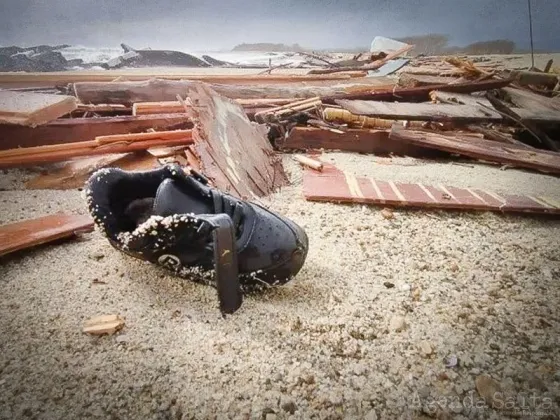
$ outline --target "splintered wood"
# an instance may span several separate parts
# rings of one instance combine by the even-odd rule
[[[238,197],[248,199],[259,197],[273,192],[276,188],[287,184],[287,178],[281,162],[276,156],[268,139],[266,127],[249,121],[242,107],[233,101],[219,95],[204,83],[193,83],[188,95],[191,100],[196,122],[193,132],[194,145],[191,149],[200,162],[200,171],[210,178],[218,188],[225,190]]]
[[[416,146],[431,148],[464,155],[473,158],[493,162],[552,173],[560,174],[560,153],[535,149],[529,149],[515,145],[473,138],[474,137],[448,136],[443,133],[434,133],[406,130],[395,124],[390,135],[390,140],[407,142]]]
[[[436,186],[425,185],[418,183],[403,183],[377,180],[369,178],[358,178],[349,173],[340,171],[335,167],[325,163],[322,173],[309,169],[304,171],[303,185],[305,198],[310,201],[318,201],[344,203],[355,203],[385,206],[452,209],[551,214],[560,214],[560,202],[549,197],[506,194],[500,194],[484,189],[471,189],[440,185]]]
[[[75,97],[60,95],[24,92],[0,91],[0,123],[16,124],[20,125],[33,126],[41,125],[64,115],[78,108]]]
[[[56,214],[35,219],[27,220],[6,225],[0,226],[0,256],[27,248],[33,247],[50,242],[75,235],[77,233],[82,233],[92,231],[94,227],[93,220],[88,216],[60,214]]]
[[[66,144],[12,149],[0,151],[0,168],[5,167],[63,161],[76,157],[131,152],[149,149],[153,147],[187,145],[192,143],[192,130],[175,130],[173,131],[125,134],[97,137],[96,140]]]
[[[118,315],[102,315],[91,318],[84,323],[83,332],[87,334],[94,335],[113,335],[124,327],[125,323],[123,319]]]

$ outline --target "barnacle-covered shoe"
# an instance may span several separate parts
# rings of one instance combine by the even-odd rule
[[[277,285],[286,283],[298,273],[304,263],[308,248],[308,239],[304,230],[294,222],[256,204],[241,200],[208,185],[208,180],[202,175],[173,164],[149,171],[139,172],[129,172],[115,168],[101,169],[92,175],[86,185],[86,196],[89,210],[98,228],[108,239],[113,246],[129,255],[163,266],[181,276],[204,281],[217,287],[222,313],[234,313],[241,305],[243,291],[264,285]]]

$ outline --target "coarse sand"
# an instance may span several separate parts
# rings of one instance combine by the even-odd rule
[[[300,274],[289,285],[247,297],[240,311],[224,320],[219,316],[215,289],[171,276],[167,271],[128,257],[112,248],[98,232],[4,257],[0,263],[0,418],[5,419],[188,419],[225,418],[280,419],[329,419],[512,418],[521,414],[551,418],[560,417],[560,354],[558,347],[560,328],[560,221],[554,218],[481,212],[430,211],[394,209],[394,219],[383,218],[379,207],[306,202],[302,195],[301,170],[289,155],[283,158],[293,184],[263,201],[300,224],[307,230],[311,244],[308,259]],[[463,161],[459,164],[427,162],[406,158],[386,159],[355,154],[329,153],[322,158],[356,174],[403,181],[486,188],[501,191],[560,196],[560,179],[542,174]],[[0,176],[0,220],[1,224],[61,211],[86,214],[85,204],[79,191],[21,191],[21,181],[30,175],[24,171],[10,171]],[[119,314],[127,322],[123,330],[113,336],[93,337],[81,333],[84,320],[101,314]],[[488,389],[499,392],[489,399]]]

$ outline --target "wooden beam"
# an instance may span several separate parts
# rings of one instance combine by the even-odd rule
[[[5,150],[0,152],[0,168],[30,165],[34,165],[67,160],[77,157],[105,154],[125,153],[153,148],[160,146],[171,146],[192,144],[192,133],[189,129],[163,132],[142,133],[114,136],[101,136],[95,140],[70,144],[43,146]]]
[[[73,236],[78,233],[83,233],[93,231],[94,226],[93,221],[89,216],[60,214],[56,214],[35,219],[27,220],[6,225],[0,226],[0,256],[28,248],[34,247],[43,244],[64,238]]]
[[[76,109],[77,106],[75,97],[60,95],[25,92],[16,92],[4,90],[0,92],[0,123],[14,124],[34,127],[46,123],[70,112]]]
[[[184,108],[180,102],[176,101],[162,101],[160,102],[138,102],[133,104],[132,113],[134,116],[150,114],[162,114],[185,113]],[[280,98],[272,98],[268,99],[235,99],[235,101],[245,108],[251,109],[257,107],[275,106],[288,104],[296,99],[290,98],[286,99]]]
[[[167,131],[177,129],[185,129],[192,128],[192,123],[186,119],[185,114],[159,114],[157,115],[127,116],[84,118],[69,118],[59,119],[34,128],[23,126],[0,124],[0,150],[22,147],[29,147],[41,145],[65,144],[92,140],[96,137],[105,135],[135,133],[141,132],[151,129],[158,131]]]
[[[389,136],[391,140],[404,142],[421,147],[425,147],[463,155],[476,159],[503,164],[507,164],[523,168],[527,168],[549,173],[560,174],[560,153],[534,149],[530,150],[514,145],[507,145],[498,142],[458,136],[446,136],[445,134],[421,132],[404,129],[395,124]]]
[[[459,123],[476,122],[504,122],[503,116],[495,110],[484,106],[484,100],[480,101],[481,105],[474,104],[470,105],[459,105],[424,103],[396,103],[373,101],[347,100],[336,100],[337,104],[354,114],[387,119],[417,121],[455,122]],[[560,113],[556,111],[534,111],[530,109],[514,108],[515,113],[524,121],[544,123],[555,123],[560,122]],[[509,119],[504,121],[510,123]]]
[[[560,80],[559,76],[555,74],[545,73],[541,72],[527,71],[512,71],[511,74],[517,83],[523,86],[534,85],[538,86],[542,85],[552,89]]]
[[[170,80],[180,80],[203,81],[209,83],[233,84],[284,83],[299,82],[348,80],[355,77],[363,77],[361,73],[337,75],[302,75],[286,74],[262,75],[242,73],[234,74],[233,70],[230,74],[212,74],[176,72],[169,72],[157,73],[151,69],[143,70],[74,71],[31,73],[9,72],[0,74],[0,87],[27,87],[56,86],[81,82],[110,82],[118,78],[130,81],[144,81],[154,78]]]
[[[517,195],[513,194],[498,194],[487,189],[461,188],[450,186],[434,186],[417,183],[406,183],[378,180],[370,178],[356,177],[351,174],[343,172],[331,165],[324,163],[323,172],[314,171],[309,169],[304,171],[303,184],[304,194],[307,200],[324,202],[369,204],[383,206],[407,207],[439,209],[488,211],[545,214],[560,214],[560,202],[551,197]]]
[[[185,96],[193,81],[152,79],[138,82],[83,82],[73,84],[74,95],[84,104],[121,104],[130,106],[138,102],[151,102],[176,101],[176,95]],[[257,85],[247,86],[216,84],[210,84],[211,89],[221,95],[231,99],[260,99],[277,98],[284,99],[307,98],[321,96],[343,95],[351,93],[368,92],[377,89],[388,89],[393,87],[393,83],[385,83],[375,82],[371,79],[364,81],[360,79],[352,79],[352,84],[337,86],[313,86],[303,83],[298,83],[274,85]]]
[[[510,80],[500,79],[490,79],[492,80],[435,85],[431,85],[412,88],[396,88],[384,90],[378,90],[365,93],[356,93],[339,95],[322,97],[324,103],[334,104],[338,99],[357,100],[394,101],[421,102],[430,100],[429,93],[435,90],[439,91],[461,93],[470,93],[484,91],[501,88],[508,86],[511,82]]]
[[[295,127],[290,132],[284,143],[280,145],[282,149],[289,150],[308,150],[312,149],[337,150],[347,152],[370,153],[381,155],[388,155],[390,154],[423,157],[442,155],[442,153],[420,147],[414,146],[404,142],[389,140],[389,130],[379,130],[351,129],[346,131],[341,134],[318,128],[302,127]]]

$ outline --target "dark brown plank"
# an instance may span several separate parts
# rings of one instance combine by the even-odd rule
[[[406,130],[396,124],[392,128],[389,138],[393,140],[407,142],[413,145],[432,148],[452,153],[457,153],[477,159],[547,172],[560,174],[560,153],[533,149],[529,150],[515,145],[507,145],[497,142],[458,136],[449,137],[442,134]]]
[[[393,141],[389,139],[389,130],[385,130],[351,129],[341,134],[318,128],[302,127],[295,127],[290,132],[287,138],[281,147],[287,150],[303,150],[314,149],[337,150],[348,152],[369,153],[381,155],[386,155],[390,154],[423,157],[441,155],[441,154],[428,149],[397,141]]]
[[[88,232],[93,230],[93,221],[89,216],[77,215],[56,214],[6,225],[0,227],[0,256],[20,250],[43,244],[63,238],[72,236],[77,233],[82,232]]]
[[[194,150],[200,161],[200,171],[213,180],[216,186],[241,198],[253,198],[266,195],[274,191],[277,187],[287,184],[287,179],[281,162],[275,155],[267,136],[267,130],[265,126],[250,122],[241,106],[232,100],[219,95],[208,86],[202,83],[193,83],[187,94],[193,103],[194,119],[198,120],[193,130]]]

